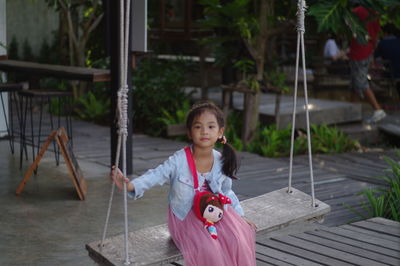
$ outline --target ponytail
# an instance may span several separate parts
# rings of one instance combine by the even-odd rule
[[[222,159],[223,167],[222,165],[222,170],[225,175],[233,179],[238,179],[236,176],[237,171],[239,167],[236,152],[234,148],[230,145],[230,144],[227,143],[223,144]]]

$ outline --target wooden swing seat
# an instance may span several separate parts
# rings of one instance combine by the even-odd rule
[[[252,221],[257,225],[257,232],[266,232],[275,230],[297,222],[304,221],[312,222],[317,221],[322,221],[324,217],[330,210],[330,206],[318,200],[314,200],[318,207],[313,208],[311,202],[311,196],[304,193],[296,189],[292,188],[293,193],[287,193],[287,188],[283,188],[275,191],[242,201],[241,203],[247,218]],[[167,264],[182,259],[182,256],[170,237],[167,224],[160,225],[141,229],[137,231],[128,233],[129,256],[131,265],[154,265]],[[89,255],[94,261],[100,265],[124,265],[125,260],[124,245],[124,233],[110,238],[105,239],[103,248],[101,253],[99,247],[101,240],[86,244]]]

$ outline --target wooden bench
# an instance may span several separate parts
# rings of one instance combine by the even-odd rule
[[[287,188],[283,188],[260,196],[242,201],[241,203],[247,218],[256,224],[259,232],[263,231],[266,232],[275,230],[296,222],[305,221],[311,222],[318,221],[322,221],[324,217],[330,210],[330,206],[316,199],[317,207],[311,208],[311,196],[293,188],[293,193],[287,193]],[[128,237],[129,245],[129,255],[131,264],[136,265],[157,265],[170,263],[182,259],[182,256],[170,237],[167,224],[144,228],[134,232],[130,232]],[[125,260],[124,247],[124,234],[105,239],[104,244],[101,252],[99,247],[102,240],[90,243],[85,245],[90,257],[97,263],[101,265],[124,265]]]

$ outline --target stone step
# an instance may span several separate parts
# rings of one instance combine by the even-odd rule
[[[384,123],[383,123],[378,126],[379,130],[381,130],[386,133],[395,136],[400,137],[400,124],[399,124],[388,122]]]
[[[308,102],[310,118],[310,123],[315,124],[337,124],[358,121],[362,121],[362,105],[359,103],[355,103],[317,99],[309,97]],[[275,101],[276,95],[271,93],[262,93],[260,101],[260,120],[271,123],[275,121]],[[292,122],[293,104],[293,96],[282,95],[281,101],[280,118],[280,129],[285,128]],[[306,128],[306,121],[305,98],[298,95],[296,107],[296,128]],[[236,110],[243,110],[243,94],[235,92],[233,98],[233,108]],[[221,100],[222,98],[220,90],[211,90],[209,93],[209,98],[218,104],[221,104]],[[198,92],[193,95],[194,99],[199,99],[200,93]]]

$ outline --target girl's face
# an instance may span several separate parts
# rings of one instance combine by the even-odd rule
[[[214,147],[217,140],[223,136],[224,128],[220,128],[217,122],[217,120],[214,114],[208,111],[207,110],[194,119],[191,128],[189,133],[188,131],[188,137],[192,140],[194,145],[201,147]]]

